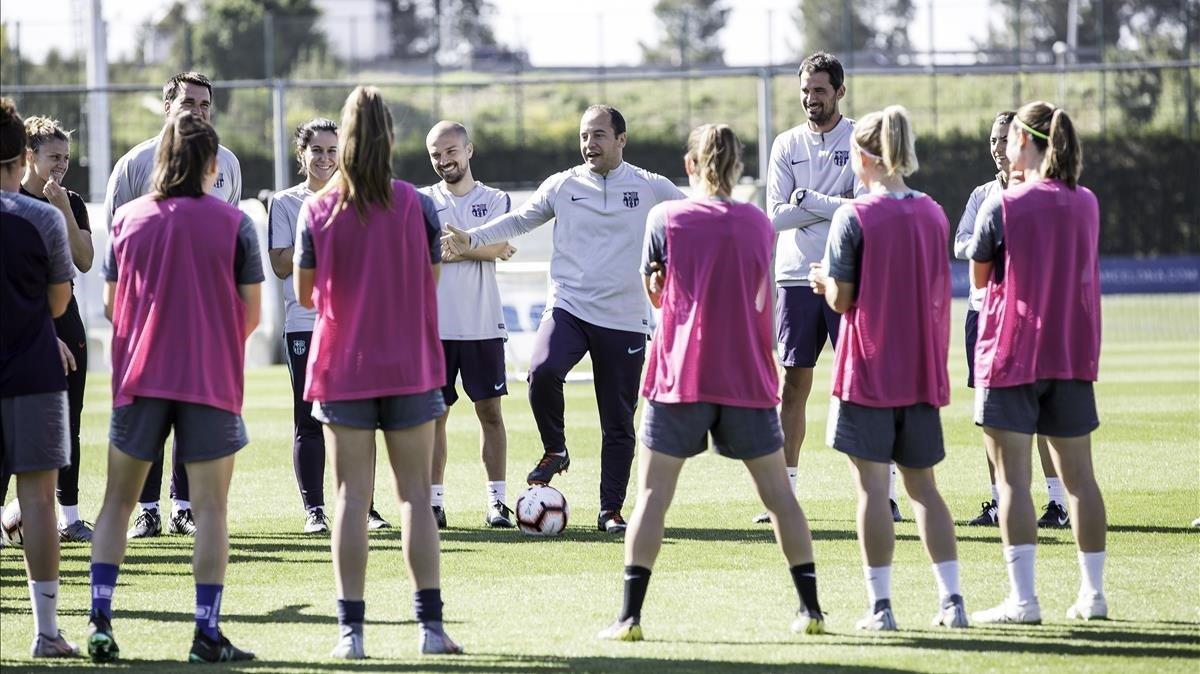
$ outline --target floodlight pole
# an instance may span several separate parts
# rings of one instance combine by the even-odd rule
[[[289,160],[288,151],[289,140],[286,127],[285,88],[285,81],[276,77],[272,82],[271,94],[273,122],[274,186],[275,192],[287,189]]]
[[[761,69],[758,84],[758,146],[757,150],[758,164],[758,181],[765,189],[769,172],[769,161],[771,144],[773,139],[773,106],[772,73],[771,67]]]
[[[86,70],[88,92],[87,97],[88,160],[89,178],[89,201],[102,202],[105,196],[111,161],[111,151],[108,94],[105,90],[108,84],[106,33],[100,0],[90,0],[86,12],[90,29],[89,34]]]

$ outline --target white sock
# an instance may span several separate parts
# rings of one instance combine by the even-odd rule
[[[895,464],[891,464],[889,482],[889,499],[896,502],[896,484],[897,470]]]
[[[1004,555],[1010,579],[1011,592],[1010,598],[1019,602],[1024,602],[1036,599],[1035,582],[1036,545],[1031,544],[1003,546]]]
[[[445,492],[444,485],[438,484],[431,485],[431,506],[436,506],[440,507],[444,505],[444,496]]]
[[[80,519],[78,505],[64,506],[60,504],[58,522],[59,528],[64,528],[69,525]]]
[[[797,492],[798,476],[798,467],[786,467],[790,487],[793,493]]]
[[[497,501],[506,502],[506,483],[503,479],[499,481],[488,481],[486,485],[487,487],[487,505],[489,506]]]
[[[56,615],[57,601],[59,590],[59,579],[49,581],[28,581],[29,589],[34,616],[36,633],[48,636],[57,636],[58,630]]]
[[[867,585],[869,602],[873,608],[878,600],[885,599],[890,599],[891,587],[891,566],[873,567],[863,565],[864,575]]]
[[[157,512],[159,509],[159,501],[152,501],[150,502],[140,502],[139,505],[143,511],[152,511]]]
[[[991,486],[991,490],[992,498],[993,502],[998,505],[999,501],[999,493],[997,485],[993,483]]]
[[[933,570],[939,591],[939,597],[943,602],[953,595],[961,595],[959,564],[957,560],[950,560],[939,563],[932,564]]]
[[[1056,477],[1047,477],[1046,480],[1049,500],[1061,505],[1065,510],[1067,506],[1066,492],[1064,487],[1060,478]]]
[[[1078,552],[1078,557],[1081,573],[1080,596],[1104,595],[1103,583],[1103,573],[1106,556],[1106,550],[1092,553]]]
[[[178,512],[182,510],[190,509],[190,500],[183,500],[173,499],[173,513]]]

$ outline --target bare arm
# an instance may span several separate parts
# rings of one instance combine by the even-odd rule
[[[825,284],[825,298],[828,305],[837,313],[842,314],[846,312],[852,305],[856,287],[854,283],[850,283],[831,279],[832,283]]]
[[[662,296],[663,286],[665,282],[665,269],[657,262],[652,262],[650,265],[654,272],[643,276],[644,285],[647,296],[652,306],[657,309],[662,307]]]
[[[64,314],[72,296],[70,281],[66,282],[49,284],[47,292],[48,298],[48,305],[53,318],[58,318]]]
[[[440,279],[440,264],[432,264],[432,270],[435,286]]]
[[[480,261],[489,262],[497,260],[508,260],[516,252],[516,248],[512,246],[506,241],[466,251],[460,255],[456,255],[447,247],[443,245],[442,263],[454,263],[466,261]]]
[[[315,273],[315,269],[303,268],[295,265],[293,280],[294,288],[298,303],[303,307],[307,309],[315,308],[312,298],[312,290],[314,285]]]
[[[82,228],[76,218],[72,209],[67,191],[52,180],[47,182],[43,190],[43,194],[51,204],[55,206],[63,215],[66,222],[67,240],[73,263],[80,272],[86,273],[92,267],[94,259],[94,249],[90,233]]]
[[[970,265],[971,279],[974,288],[985,288],[990,280],[992,274],[994,263],[991,261],[983,262],[971,260]]]
[[[290,246],[286,248],[274,248],[269,250],[268,253],[273,273],[280,279],[285,279],[292,275],[293,269],[293,264],[292,260],[294,253],[294,246]]]
[[[237,286],[237,291],[244,304],[245,318],[245,330],[244,339],[249,337],[257,327],[259,323],[261,314],[261,284],[255,283],[253,284],[241,284]]]
[[[107,281],[104,286],[103,293],[104,315],[111,323],[113,319],[113,308],[115,297],[116,283],[113,281]]]

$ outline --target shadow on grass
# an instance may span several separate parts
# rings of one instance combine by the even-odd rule
[[[1200,535],[1200,528],[1188,526],[1135,525],[1109,524],[1107,531],[1115,533],[1135,533]]]
[[[545,657],[480,654],[415,661],[371,660],[350,662],[338,661],[295,662],[270,660],[224,665],[221,670],[227,672],[282,671],[295,672],[329,672],[340,671],[375,672],[439,672],[468,674],[485,673],[514,674],[518,673],[545,674],[565,673],[596,674],[651,672],[657,674],[714,673],[763,674],[802,673],[857,674],[861,672],[892,672],[898,674],[914,670],[858,666],[833,663],[792,663],[770,664],[730,660],[666,659],[615,656]],[[126,671],[142,671],[168,674],[172,672],[195,672],[195,666],[184,662],[161,660],[132,661],[124,660],[115,665]],[[96,667],[63,663],[51,664],[20,662],[21,672],[96,672]],[[15,661],[6,661],[6,666],[18,665]]]
[[[320,625],[332,628],[337,625],[334,613],[307,613],[304,609],[310,609],[312,604],[290,604],[262,614],[226,614],[221,617],[223,624],[303,624]],[[115,607],[114,622],[119,634],[121,622],[125,620],[143,620],[161,623],[191,626],[194,622],[194,612],[155,610],[123,610],[119,605]],[[10,603],[0,607],[0,614],[19,614],[28,615],[32,612],[27,602]],[[87,616],[90,609],[81,607],[59,607],[58,616]],[[395,626],[416,625],[416,620],[385,620],[372,618],[370,624]],[[453,625],[456,621],[446,621],[446,624]]]

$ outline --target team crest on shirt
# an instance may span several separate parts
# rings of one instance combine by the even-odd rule
[[[639,198],[639,194],[636,190],[631,192],[623,192],[623,202],[626,207],[630,208],[634,208],[638,206],[640,202]]]
[[[839,167],[844,167],[847,163],[849,159],[849,150],[838,150],[833,152],[833,160],[835,165]]]
[[[225,183],[224,176],[223,172],[219,172],[215,184],[215,188],[219,189],[223,189]]]
[[[305,340],[300,339],[296,339],[292,341],[292,350],[295,356],[302,356],[305,354],[307,346]]]
[[[471,212],[472,216],[477,218],[486,217],[488,210],[487,205],[482,203],[477,203],[471,205]]]

